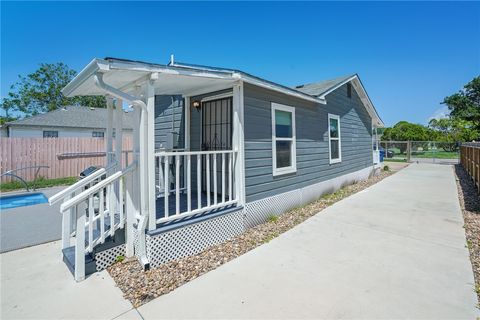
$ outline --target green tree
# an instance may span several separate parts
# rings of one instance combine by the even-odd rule
[[[442,103],[447,105],[450,111],[450,116],[453,118],[468,121],[475,127],[473,128],[480,130],[480,76],[474,77],[474,79],[464,86],[464,88],[458,92],[445,98]]]
[[[381,139],[384,141],[427,141],[431,140],[435,136],[435,132],[429,128],[419,124],[410,123],[406,121],[400,121],[392,127],[385,129]],[[400,149],[400,153],[405,153],[407,148],[407,143],[399,143],[394,145]],[[428,142],[423,147],[428,149]]]
[[[429,127],[435,131],[436,135],[434,140],[444,143],[438,144],[446,151],[455,151],[458,147],[458,142],[465,142],[474,140],[478,140],[480,132],[475,128],[472,122],[452,117],[449,118],[433,119],[429,122]]]
[[[419,124],[410,123],[406,121],[401,121],[390,128],[386,128],[382,136],[382,140],[387,141],[427,141],[431,139],[434,134],[431,129]]]
[[[68,84],[76,74],[76,72],[63,63],[58,63],[52,64],[46,63],[42,63],[38,70],[26,76],[19,76],[19,80],[10,87],[10,91],[5,98],[2,99],[1,106],[5,113],[7,118],[11,117],[13,113],[21,113],[28,116],[51,111],[69,105],[81,105],[91,107],[98,107],[102,108],[106,106],[106,102],[104,97],[78,97],[68,98],[63,96],[61,92],[62,88]]]

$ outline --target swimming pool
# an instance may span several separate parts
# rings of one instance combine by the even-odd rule
[[[42,193],[28,193],[24,194],[15,195],[7,196],[0,196],[0,209],[2,210],[14,208],[18,207],[29,206],[43,203],[47,203],[48,201],[47,197]]]

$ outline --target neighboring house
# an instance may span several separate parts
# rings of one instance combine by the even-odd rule
[[[79,282],[88,273],[106,268],[119,255],[136,256],[145,268],[157,266],[170,260],[200,252],[207,247],[235,236],[268,218],[317,199],[324,193],[334,191],[342,186],[364,179],[374,173],[378,152],[373,150],[374,132],[383,125],[358,76],[354,74],[336,79],[291,88],[253,76],[242,71],[177,63],[163,65],[110,58],[94,60],[63,89],[64,96],[103,95],[126,101],[134,107],[134,150],[139,150],[132,165],[109,172],[105,180],[95,180],[106,172],[100,170],[50,199],[51,203],[64,200],[60,210],[64,213],[63,246],[65,260]],[[75,246],[70,246],[69,218],[77,219]],[[86,203],[88,207],[88,220],[84,210],[76,210]],[[86,184],[93,184],[89,189],[78,194]]]
[[[103,108],[92,108],[76,106],[68,106],[53,111],[9,122],[2,126],[2,136],[13,137],[55,138],[60,137],[94,137],[103,138],[105,135],[107,119],[107,110]],[[133,126],[133,120],[131,114],[125,112],[123,116],[124,129],[124,133],[131,134]]]

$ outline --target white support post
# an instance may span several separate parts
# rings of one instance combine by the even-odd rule
[[[184,103],[184,107],[183,109],[185,122],[184,131],[183,136],[184,134],[184,149],[188,151],[190,151],[190,117],[190,97],[186,96],[183,101]],[[184,166],[183,185],[185,186],[188,184],[187,179],[190,175],[192,173],[188,173],[188,166]]]
[[[185,97],[184,100],[185,124],[185,128],[184,132],[185,138],[184,136],[185,145],[185,149],[190,152],[190,144],[191,140],[190,133],[190,124],[191,120],[190,107],[190,97]]]
[[[116,99],[115,106],[116,107],[115,112],[115,159],[117,163],[117,171],[122,170],[122,155],[123,133],[123,108],[122,104],[123,104],[122,100],[118,99]]]
[[[146,217],[148,214],[148,187],[147,183],[148,179],[147,174],[147,144],[146,134],[147,130],[147,112],[141,108],[140,113],[139,141],[139,159],[138,163],[139,167],[139,182],[140,186],[139,191],[139,197],[140,209],[141,215]],[[138,230],[139,232],[143,232],[142,230]]]
[[[140,121],[141,115],[141,109],[137,108],[134,108],[133,113],[134,124],[133,133],[133,159],[137,164],[137,168],[133,174],[132,172],[132,188],[129,192],[133,200],[133,203],[135,207],[135,213],[132,214],[135,216],[137,212],[141,212],[140,195],[139,193],[140,189],[140,176],[139,171],[140,173],[139,167],[141,162],[139,157],[140,151],[140,130],[139,130],[141,119]]]
[[[122,100],[117,98],[115,104],[116,109],[115,110],[115,160],[117,165],[116,167],[116,171],[120,171],[123,167],[122,165],[123,129],[123,104]],[[121,203],[120,188],[119,182],[116,182],[114,187],[115,201],[115,207],[112,211],[113,214],[119,214],[122,209],[123,204]]]
[[[148,229],[152,230],[156,229],[156,199],[155,176],[155,99],[154,80],[147,81],[147,95],[146,93],[148,115],[147,126],[147,133],[145,137],[147,140],[147,162],[147,185],[146,189],[148,200],[148,214],[149,212]]]
[[[78,209],[77,207],[76,213],[77,213],[76,217],[77,223],[76,222],[75,251],[75,264],[74,277],[77,282],[85,280],[85,228],[86,220],[85,207],[82,203]]]
[[[238,201],[238,205],[245,205],[245,187],[244,164],[244,132],[243,128],[244,116],[244,110],[243,83],[239,82],[233,86],[233,121],[232,144],[233,150],[237,151],[236,156],[236,161],[234,162],[235,192],[235,197]]]
[[[106,136],[107,140],[106,147],[106,158],[105,167],[109,167],[112,162],[113,154],[112,155],[113,149],[113,100],[111,97],[107,96],[107,123]]]

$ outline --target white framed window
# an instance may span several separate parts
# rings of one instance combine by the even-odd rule
[[[93,131],[92,133],[92,137],[95,138],[104,138],[104,132],[100,131]]]
[[[328,114],[328,124],[329,146],[329,154],[330,164],[337,163],[341,162],[341,137],[340,120],[340,116],[332,114]]]
[[[43,138],[58,138],[58,131],[44,130],[43,133]]]
[[[272,103],[271,111],[272,113],[272,162],[273,174],[274,176],[296,172],[296,144],[295,121],[295,108],[288,106],[275,103]]]

